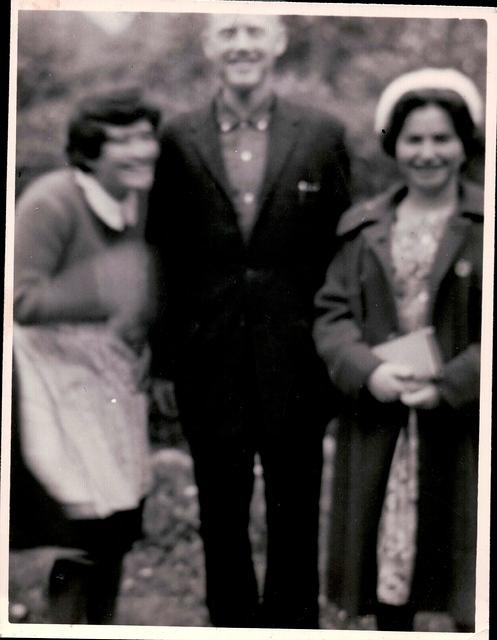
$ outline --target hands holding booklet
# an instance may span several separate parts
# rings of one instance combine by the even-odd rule
[[[418,330],[375,346],[371,350],[384,362],[375,369],[368,380],[368,389],[376,399],[382,402],[389,402],[399,399],[408,407],[428,409],[437,406],[440,400],[440,393],[436,382],[440,374],[442,363],[442,359],[434,333],[433,327],[425,327]]]

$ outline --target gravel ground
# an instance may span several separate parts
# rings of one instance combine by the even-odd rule
[[[196,498],[196,488],[193,482],[191,458],[183,448],[157,448],[153,457],[155,483],[145,509],[145,538],[137,543],[127,557],[115,624],[179,626],[208,626],[209,622],[203,599],[203,570],[202,547],[198,534],[198,512]],[[60,550],[44,548],[12,553],[10,557],[10,604],[11,622],[47,623],[45,590],[51,565]],[[254,558],[258,578],[263,579],[265,537],[263,487],[259,468],[257,463],[255,469],[257,478],[253,500],[251,532]],[[321,603],[321,627],[327,629],[375,629],[374,617],[370,616],[359,619],[346,620],[340,612],[323,597]],[[321,545],[323,550],[329,513],[334,441],[328,436],[325,440],[325,466],[323,475]],[[445,616],[419,614],[415,625],[420,631],[452,631],[451,621]],[[321,553],[321,569],[324,570],[326,558]]]

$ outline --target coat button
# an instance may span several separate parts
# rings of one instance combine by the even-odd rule
[[[470,261],[465,259],[461,259],[456,262],[454,269],[457,276],[463,278],[468,277],[471,273],[472,269],[472,265]]]

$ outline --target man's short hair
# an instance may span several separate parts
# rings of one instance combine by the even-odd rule
[[[69,123],[66,151],[70,164],[77,167],[86,172],[92,171],[86,161],[98,159],[102,145],[106,140],[105,125],[127,125],[144,118],[150,122],[154,130],[158,129],[160,118],[160,111],[145,101],[141,91],[138,87],[127,87],[93,94],[84,98],[77,104]]]
[[[206,14],[202,16],[201,29],[204,34],[206,33],[211,26],[214,19],[218,16],[231,15],[229,14]],[[265,17],[269,20],[275,20],[278,25],[283,31],[287,31],[288,25],[286,16],[271,14],[269,14]],[[240,14],[233,14],[233,16],[239,17]],[[247,17],[249,17],[254,14],[247,14]]]

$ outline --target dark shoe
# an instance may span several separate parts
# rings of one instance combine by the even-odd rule
[[[49,622],[57,624],[76,624],[86,622],[86,594],[88,590],[89,578],[93,563],[82,556],[75,558],[61,558],[55,561],[49,579]]]

